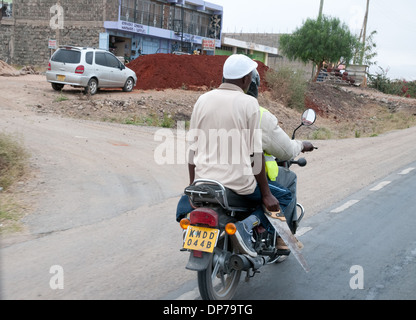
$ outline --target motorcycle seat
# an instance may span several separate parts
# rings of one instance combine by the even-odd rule
[[[188,195],[192,203],[196,206],[200,206],[208,203],[211,204],[219,204],[225,209],[232,211],[236,211],[245,212],[254,210],[259,204],[253,201],[248,200],[244,197],[236,193],[230,189],[225,187],[217,182],[212,183],[208,183],[194,184],[185,188],[185,194]]]

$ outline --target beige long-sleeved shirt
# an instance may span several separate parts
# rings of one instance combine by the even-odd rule
[[[256,99],[244,93],[242,89],[235,85],[224,82],[219,88],[202,95],[195,104],[191,118],[188,136],[189,149],[193,152],[193,158],[188,162],[195,165],[195,178],[210,179],[218,181],[235,192],[244,195],[253,193],[257,184],[253,171],[250,156],[254,153],[262,154],[259,105]]]
[[[262,138],[263,150],[267,153],[273,156],[282,161],[290,160],[299,155],[302,150],[303,146],[302,141],[296,140],[291,140],[290,138],[281,128],[278,123],[278,119],[269,111],[264,111],[261,120]]]

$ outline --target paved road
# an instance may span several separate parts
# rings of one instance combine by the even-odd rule
[[[416,162],[378,181],[309,219],[303,221],[304,230],[311,229],[300,238],[305,245],[304,253],[311,267],[311,272],[306,274],[292,257],[281,264],[268,266],[249,283],[243,283],[234,299],[365,299],[369,300],[380,299],[416,299],[416,239],[415,235],[416,225],[415,213],[416,203]]]

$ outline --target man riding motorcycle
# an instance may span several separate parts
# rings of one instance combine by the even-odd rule
[[[243,55],[232,55],[226,61],[223,69],[224,83],[217,89],[203,94],[195,104],[190,123],[190,133],[194,133],[193,140],[190,145],[189,166],[190,184],[197,178],[216,180],[245,199],[257,204],[257,208],[248,218],[236,223],[237,231],[232,239],[242,252],[254,257],[258,254],[252,247],[251,237],[253,228],[260,223],[268,229],[272,228],[262,209],[262,203],[269,211],[278,211],[280,207],[277,197],[288,202],[292,201],[289,189],[269,185],[265,173],[259,124],[259,108],[257,100],[245,95],[251,83],[252,73],[257,67],[257,63]],[[234,148],[227,147],[224,149],[217,137],[210,139],[212,130],[218,130],[226,133],[226,138],[229,133],[237,132],[241,143],[237,149],[240,161],[234,162]],[[192,209],[186,198],[182,197],[178,205],[177,220]],[[226,159],[226,163],[217,163],[224,155]],[[255,159],[252,162],[251,156]]]

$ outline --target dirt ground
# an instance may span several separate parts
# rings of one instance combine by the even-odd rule
[[[24,209],[23,228],[20,234],[2,236],[0,246],[2,265],[0,280],[2,284],[1,299],[162,299],[196,277],[193,272],[184,269],[189,255],[179,252],[182,242],[182,232],[174,219],[177,202],[188,182],[187,163],[157,164],[154,157],[161,143],[155,139],[160,129],[151,125],[174,126],[169,119],[188,119],[195,101],[203,91],[178,90],[121,92],[121,90],[102,91],[91,97],[82,95],[79,89],[66,88],[61,92],[54,92],[43,75],[27,75],[16,77],[0,77],[0,84],[3,94],[0,103],[0,130],[21,137],[31,154],[29,173],[17,183],[13,191]],[[386,126],[381,114],[391,116],[389,123],[405,125],[405,119],[414,121],[415,101],[376,94],[370,90],[347,88],[316,87],[315,90],[328,90],[328,95],[323,97],[314,90],[311,100],[320,106],[317,122],[312,128],[298,130],[301,134],[312,135],[325,127],[333,133],[332,139],[326,140],[320,139],[313,142],[319,149],[304,155],[309,164],[302,168],[293,166],[298,178],[298,199],[307,209],[302,225],[308,227],[308,218],[335,204],[355,192],[377,181],[395,170],[405,168],[416,159],[415,126],[372,137],[356,139],[358,129],[365,128],[360,121],[372,130],[375,121]],[[299,124],[300,112],[285,108],[265,95],[260,96],[260,103],[278,116],[283,128],[289,133]],[[50,266],[59,265],[65,269],[65,290],[50,290]],[[348,134],[353,138],[337,139],[336,134]],[[147,126],[117,124],[117,120],[124,123],[141,123]],[[343,94],[355,103],[342,103]],[[0,196],[2,202],[10,192],[3,192]],[[154,237],[158,241],[149,241],[150,234]]]
[[[128,124],[145,125],[164,127],[175,127],[178,121],[189,121],[194,104],[200,95],[207,91],[175,89],[159,90],[135,90],[130,93],[125,93],[120,90],[102,90],[97,94],[93,96],[84,95],[79,88],[65,87],[61,93],[53,91],[42,75],[28,75],[12,78],[22,84],[21,95],[16,103],[39,114],[53,114],[66,117]],[[392,130],[406,128],[416,124],[416,99],[411,99],[383,94],[373,89],[317,84],[310,84],[305,100],[305,107],[315,109],[318,114],[318,120],[313,127],[300,133],[299,138],[315,138],[326,139],[373,136]],[[278,117],[281,126],[289,135],[299,123],[300,112],[283,106],[279,101],[273,100],[270,92],[262,92],[259,97],[259,103]],[[311,134],[318,129],[326,131],[326,136]],[[9,90],[6,83],[5,92]]]

